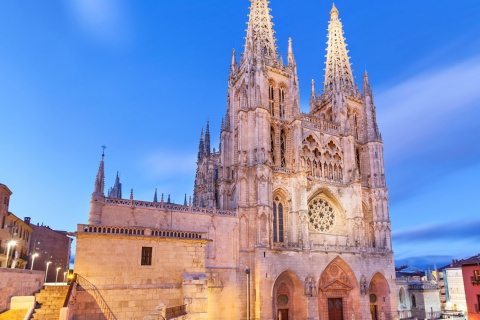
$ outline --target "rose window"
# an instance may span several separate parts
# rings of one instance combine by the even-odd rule
[[[328,202],[324,199],[316,198],[309,203],[309,209],[308,211],[310,228],[320,232],[325,232],[329,231],[333,228],[335,221],[335,214],[334,210]]]

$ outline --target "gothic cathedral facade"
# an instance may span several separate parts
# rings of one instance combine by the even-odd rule
[[[145,316],[158,306],[184,305],[187,319],[216,319],[307,320],[394,319],[397,309],[395,278],[382,140],[377,124],[373,95],[365,72],[361,93],[354,80],[338,11],[334,5],[330,11],[325,74],[322,93],[318,95],[312,79],[309,113],[300,111],[299,84],[292,42],[288,40],[288,57],[285,65],[278,54],[268,0],[251,0],[245,47],[238,62],[233,50],[230,69],[226,115],[222,123],[219,151],[211,150],[209,124],[200,139],[193,201],[179,206],[156,198],[151,202],[122,199],[118,179],[114,191],[104,196],[103,156],[96,181],[88,224],[78,226],[75,270],[99,288],[113,312],[128,318],[126,311],[141,291],[150,302],[140,301],[143,313],[130,314],[131,318]],[[102,260],[102,252],[130,252],[122,259]],[[112,275],[107,281],[104,276],[107,268]],[[117,301],[130,301],[121,308]]]

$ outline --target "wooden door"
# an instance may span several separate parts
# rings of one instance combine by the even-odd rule
[[[371,318],[372,320],[376,320],[378,319],[377,314],[377,305],[375,305],[371,304],[370,306]]]
[[[344,320],[343,315],[343,306],[342,299],[340,298],[329,298],[328,301],[328,320]]]
[[[288,309],[278,309],[277,316],[277,320],[288,320]]]

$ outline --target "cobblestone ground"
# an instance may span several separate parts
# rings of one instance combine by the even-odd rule
[[[28,310],[29,309],[18,309],[14,310],[9,310],[5,312],[0,314],[0,320],[23,320]]]

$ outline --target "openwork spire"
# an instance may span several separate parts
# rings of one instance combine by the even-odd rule
[[[349,60],[347,45],[343,36],[343,29],[342,24],[338,16],[338,11],[334,4],[333,5],[330,14],[330,19],[328,29],[328,35],[326,61],[324,92],[327,92],[332,90],[337,91],[341,91],[352,90],[357,91],[353,78],[351,67]]]
[[[273,24],[271,20],[272,16],[270,14],[271,9],[268,7],[269,1],[265,0],[250,0],[251,2],[247,32],[245,50],[246,54],[248,52],[253,53],[259,50],[264,53],[264,55],[274,58],[278,57],[277,51],[276,40],[274,36]]]

